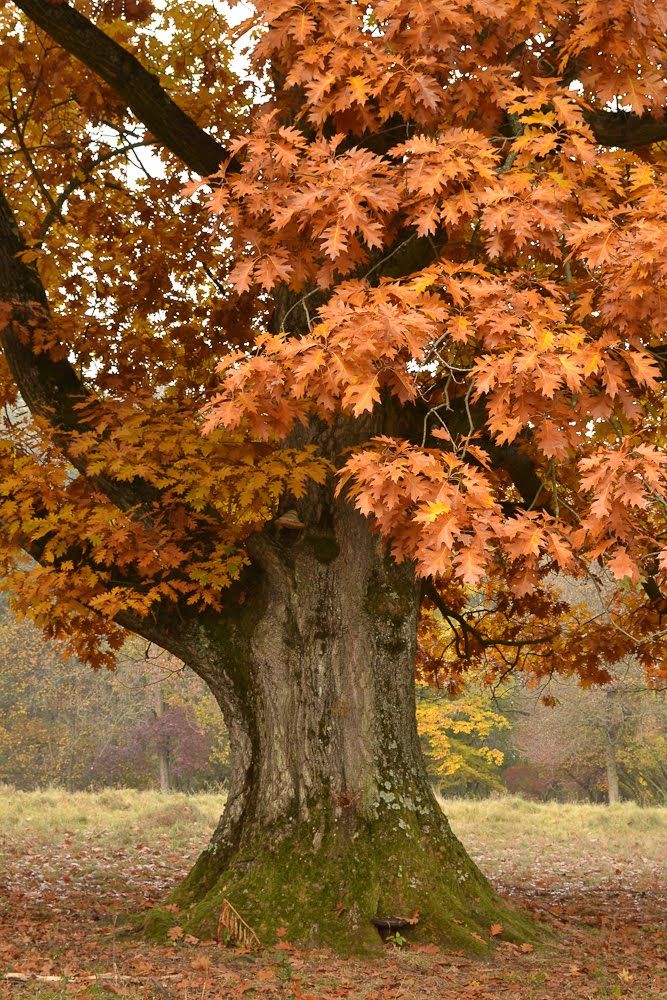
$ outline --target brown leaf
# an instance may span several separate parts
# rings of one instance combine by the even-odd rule
[[[190,965],[193,970],[200,971],[208,970],[211,966],[211,960],[208,956],[204,955],[200,955],[195,958],[191,961]]]

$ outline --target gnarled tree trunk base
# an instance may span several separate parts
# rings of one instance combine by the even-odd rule
[[[231,857],[216,879],[214,850],[204,852],[183,884],[171,896],[169,902],[178,906],[178,911],[156,909],[147,916],[146,931],[162,938],[170,925],[180,925],[184,931],[205,940],[216,937],[223,900],[227,899],[267,947],[284,937],[296,946],[308,948],[327,946],[341,954],[371,954],[381,952],[386,937],[397,932],[409,942],[434,943],[445,948],[484,954],[492,941],[491,926],[501,923],[504,940],[523,941],[536,939],[536,925],[500,899],[462,848],[443,815],[426,817],[400,811],[385,815],[351,834],[343,822],[319,840],[318,827],[300,828],[299,833],[274,840],[270,831]]]

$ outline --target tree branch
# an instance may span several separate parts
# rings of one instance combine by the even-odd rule
[[[597,142],[601,145],[632,149],[667,140],[667,117],[656,118],[648,114],[640,116],[631,112],[602,110],[588,113],[584,116],[591,127]]]
[[[203,176],[215,173],[228,154],[224,146],[192,120],[171,98],[155,76],[142,66],[138,59],[66,3],[53,3],[48,0],[15,0],[16,4],[30,20],[109,85],[161,144],[172,152],[191,170]]]
[[[36,269],[22,261],[18,255],[27,248],[15,220],[10,206],[0,189],[0,303],[6,303],[7,315],[0,318],[0,344],[21,396],[33,415],[46,419],[53,428],[58,445],[79,472],[86,474],[85,460],[72,458],[68,453],[69,436],[73,433],[85,433],[91,429],[90,424],[81,418],[79,407],[95,398],[83,384],[72,365],[66,360],[54,360],[47,352],[36,353],[29,341],[29,324],[40,318],[48,319],[49,314],[46,294]],[[114,504],[124,510],[156,500],[159,494],[151,485],[137,480],[122,483],[102,474],[92,480]]]
[[[204,176],[214,173],[227,155],[225,147],[193,121],[169,96],[157,79],[130,53],[66,3],[53,3],[48,0],[13,0],[25,15],[67,51],[78,59],[108,84],[158,140],[192,170]],[[647,114],[640,116],[630,112],[598,110],[587,113],[586,119],[600,145],[631,149],[667,139],[667,121]]]
[[[506,472],[522,498],[523,504],[527,509],[549,510],[551,505],[547,496],[543,494],[543,483],[533,459],[528,455],[516,444],[497,445],[489,435],[483,438],[483,447],[489,454],[492,464],[497,468],[501,468]]]
[[[448,606],[444,601],[432,580],[428,579],[424,582],[423,589],[424,594],[433,603],[450,625],[452,620],[456,621],[461,627],[463,631],[466,650],[466,658],[469,658],[469,647],[468,634],[472,636],[482,649],[497,647],[522,648],[526,646],[532,646],[551,641],[557,637],[558,632],[551,632],[531,638],[517,639],[513,640],[487,637],[461,614]]]
[[[30,150],[25,141],[25,125],[19,120],[18,112],[11,85],[11,77],[8,77],[7,84],[11,115],[19,148],[46,202],[50,206],[50,210],[58,215],[59,211],[53,198],[36,166]],[[34,96],[41,81],[41,70],[34,86],[30,104],[34,101]]]
[[[52,207],[42,221],[37,232],[34,246],[41,246],[50,227],[57,218],[61,218],[61,211],[65,203],[71,194],[86,183],[94,172],[105,163],[115,158],[138,148],[144,148],[150,146],[150,142],[143,140],[138,140],[100,155],[88,165],[81,167],[59,193]]]

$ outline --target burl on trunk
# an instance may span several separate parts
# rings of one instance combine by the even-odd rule
[[[491,923],[501,920],[510,935],[525,937],[526,925],[503,906],[453,834],[432,793],[423,764],[415,723],[414,672],[419,586],[409,564],[397,565],[385,552],[364,518],[340,501],[331,510],[326,527],[277,528],[256,538],[251,546],[255,576],[235,612],[201,624],[189,640],[192,664],[209,683],[226,715],[233,747],[233,781],[224,813],[211,842],[171,901],[179,906],[178,915],[153,912],[148,921],[157,931],[167,918],[208,939],[215,931],[223,898],[230,902],[265,944],[276,941],[276,928],[285,928],[290,941],[308,946],[328,944],[340,951],[371,951],[381,947],[381,935],[399,929],[403,936],[478,950],[485,949]]]

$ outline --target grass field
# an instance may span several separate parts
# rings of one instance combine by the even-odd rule
[[[628,803],[612,806],[548,803],[534,803],[510,795],[482,800],[439,800],[455,831],[466,846],[492,858],[501,858],[511,839],[514,861],[530,867],[536,848],[547,847],[563,858],[606,852],[616,860],[631,860],[637,853],[656,862],[664,860],[667,843],[667,808],[647,808]],[[163,836],[167,830],[172,847],[187,847],[195,837],[208,838],[224,807],[224,795],[208,794],[191,795],[109,789],[98,792],[69,793],[54,788],[24,793],[0,784],[0,837],[45,844],[69,833],[95,837],[112,848],[133,844],[139,831]]]
[[[72,995],[183,998],[257,996],[295,999],[345,997],[361,1000],[410,1000],[425,997],[517,997],[527,1000],[616,997],[667,997],[667,956],[664,931],[667,918],[667,811],[625,804],[614,807],[530,803],[510,796],[482,801],[447,801],[442,804],[456,833],[499,891],[546,923],[556,932],[550,946],[526,953],[501,942],[490,961],[478,962],[464,956],[388,947],[386,958],[374,963],[342,962],[325,953],[272,952],[251,957],[195,941],[159,948],[117,935],[114,922],[125,912],[140,911],[158,901],[185,872],[210,835],[225,801],[220,795],[171,795],[123,790],[68,794],[54,788],[25,794],[5,787],[0,792],[0,992],[23,998],[50,1000]]]

